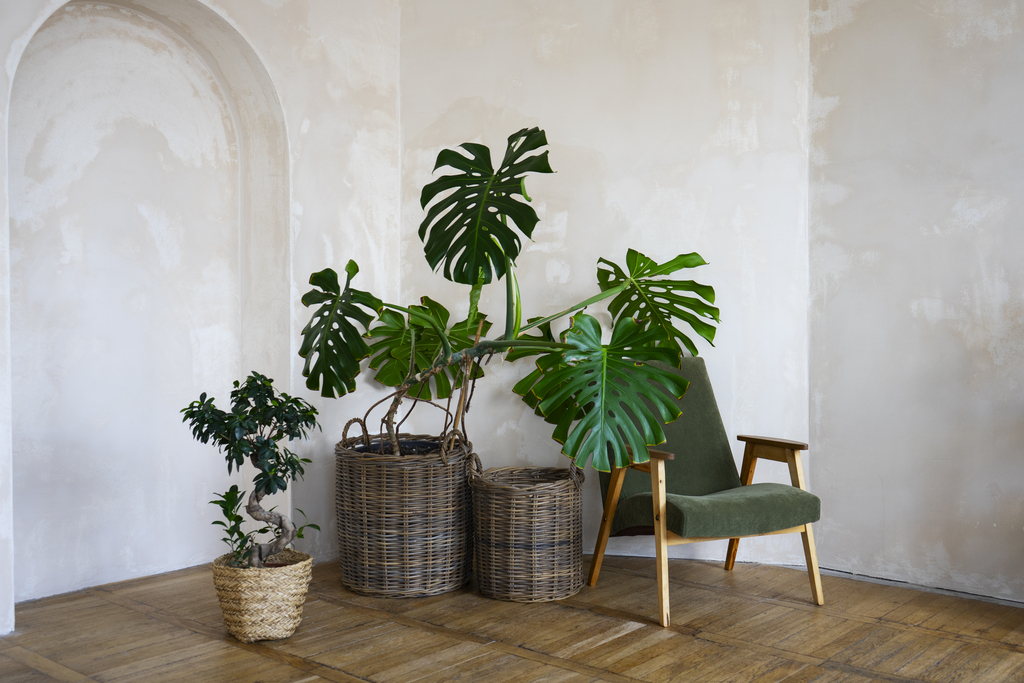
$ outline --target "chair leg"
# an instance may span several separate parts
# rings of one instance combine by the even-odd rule
[[[605,498],[605,508],[593,556],[587,584],[591,586],[596,585],[610,533],[610,529],[613,521],[627,468],[617,468],[613,466],[607,492]]]
[[[725,562],[725,570],[730,571],[734,568],[740,539],[738,538],[730,538]]]
[[[670,623],[670,603],[667,560],[668,550],[666,520],[666,504],[665,471],[664,461],[652,459],[650,469],[652,482],[652,494],[656,548],[656,556],[659,615],[659,620],[662,627],[668,627]]]
[[[757,460],[754,456],[756,449],[756,445],[748,442],[745,446],[743,462],[740,472],[741,484],[745,486],[752,483]],[[738,550],[739,538],[730,538],[725,563],[725,569],[729,571],[733,570]]]
[[[818,606],[824,605],[824,600],[812,529],[810,523],[804,526],[805,530],[801,533],[806,561],[808,574],[810,581],[813,601]]]

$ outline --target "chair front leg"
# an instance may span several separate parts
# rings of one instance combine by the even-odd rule
[[[656,556],[659,612],[659,620],[662,627],[668,627],[670,623],[670,609],[667,556],[668,550],[666,520],[666,500],[665,465],[663,460],[652,458],[650,462],[650,468],[656,548]]]

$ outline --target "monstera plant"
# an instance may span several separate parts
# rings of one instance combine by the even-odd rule
[[[468,317],[455,323],[445,306],[424,296],[418,304],[406,306],[387,303],[352,284],[360,268],[349,260],[344,285],[331,268],[313,274],[302,304],[316,308],[304,331],[301,348],[307,387],[331,398],[354,391],[362,360],[367,358],[378,382],[396,388],[383,425],[395,455],[401,452],[395,422],[403,399],[429,400],[451,398],[454,390],[482,376],[481,360],[503,352],[508,360],[536,357],[535,367],[513,388],[553,429],[553,438],[563,445],[562,451],[583,468],[589,460],[596,469],[608,470],[612,460],[624,467],[629,461],[625,446],[630,445],[637,461],[648,460],[647,448],[666,440],[660,424],[679,416],[674,398],[686,391],[686,381],[648,362],[657,360],[678,367],[682,352],[699,353],[690,333],[712,342],[719,317],[713,287],[677,277],[680,271],[706,264],[698,253],[680,254],[661,263],[630,248],[622,266],[604,258],[597,259],[597,293],[553,315],[525,319],[515,269],[524,239],[530,239],[539,220],[525,186],[526,175],[551,173],[545,132],[533,127],[512,134],[499,168],[494,169],[488,147],[470,142],[439,152],[434,169],[454,169],[423,187],[420,202],[426,213],[418,229],[428,263],[448,280],[468,286]],[[491,323],[478,307],[483,286],[504,278],[506,302],[504,329],[490,338]],[[603,344],[601,324],[583,310],[605,300],[613,322],[609,341]],[[554,324],[567,318],[568,326],[556,334]]]

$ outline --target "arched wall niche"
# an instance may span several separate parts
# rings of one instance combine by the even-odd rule
[[[32,270],[18,267],[20,240],[62,240],[56,263],[68,265],[90,250],[88,224],[58,235],[64,225],[31,224],[33,201],[27,201],[24,180],[32,161],[45,157],[45,144],[19,156],[19,107],[47,105],[18,94],[32,91],[23,69],[36,41],[53,23],[70,14],[111,19],[102,39],[149,40],[116,29],[117,12],[157,27],[149,48],[163,60],[173,43],[207,79],[210,91],[200,99],[210,111],[222,105],[224,125],[211,146],[222,157],[218,172],[223,191],[203,185],[203,160],[180,162],[173,153],[174,140],[142,126],[119,128],[123,144],[96,157],[122,161],[142,147],[166,144],[171,151],[156,156],[152,169],[182,166],[175,192],[185,206],[193,196],[201,214],[203,197],[223,205],[213,218],[221,251],[229,244],[233,252],[225,300],[233,300],[230,345],[219,354],[235,377],[254,369],[274,377],[282,387],[289,386],[289,185],[287,140],[283,114],[272,80],[250,44],[224,18],[196,0],[121,0],[102,4],[74,1],[59,7],[33,36],[15,72],[8,121],[8,189],[11,217],[12,277],[11,283],[14,416],[41,399],[23,390],[28,371],[45,373],[62,361],[48,356],[46,348],[30,348],[17,302],[24,306],[28,289],[48,286],[25,275]],[[102,414],[95,427],[112,442],[111,455],[95,445],[77,448],[67,440],[55,442],[37,426],[22,434],[13,419],[14,520],[13,602],[204,562],[219,552],[206,503],[226,479],[223,463],[208,450],[200,457],[175,411],[196,396],[181,396],[156,382],[128,402],[152,396],[152,410],[131,406],[130,416],[152,418],[156,435],[173,423],[186,440],[180,446],[181,457],[147,443],[144,436],[153,425],[117,423],[126,406],[89,399],[88,385],[79,393],[80,421]],[[165,270],[207,247],[206,234],[175,233],[175,218],[158,207],[143,218],[169,229],[149,236],[154,262]],[[110,173],[79,189],[109,192],[109,205],[121,203],[146,215],[148,203],[136,196],[125,199],[118,176]],[[183,298],[203,296],[179,279],[164,287],[153,304],[167,303],[183,292]],[[186,322],[171,332],[194,350],[204,327]],[[137,442],[135,454],[117,456],[118,430],[127,429]],[[27,500],[43,498],[48,511],[44,520],[30,519]],[[46,534],[61,525],[71,525],[75,543],[47,543],[70,535]],[[190,466],[192,455],[210,462],[221,474]],[[91,268],[124,267],[122,260],[93,260]],[[46,313],[58,327],[69,312],[58,307]],[[132,546],[111,557],[110,537]],[[158,492],[166,507],[153,511],[150,497]],[[150,538],[138,532],[154,516]],[[30,171],[44,176],[54,170],[37,165]],[[131,373],[134,369],[114,366],[109,373]],[[32,521],[33,534],[18,528]],[[45,464],[32,454],[48,452]],[[102,387],[103,376],[95,376],[93,386]],[[176,133],[187,133],[185,121]],[[147,520],[131,526],[133,517]],[[100,495],[107,500],[90,505]],[[158,560],[142,559],[148,552]]]

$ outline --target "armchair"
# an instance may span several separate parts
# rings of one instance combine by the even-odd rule
[[[668,451],[651,450],[651,460],[601,474],[604,513],[587,582],[592,586],[597,582],[609,536],[653,534],[655,538],[660,624],[667,627],[670,623],[667,554],[668,545],[730,539],[724,569],[733,570],[740,538],[764,535],[801,533],[814,604],[824,604],[811,524],[820,518],[820,499],[805,490],[800,453],[809,446],[795,441],[754,436],[738,436],[745,444],[742,472],[738,473],[702,358],[684,358],[681,369],[672,369],[691,383],[680,403],[682,416],[665,427]],[[751,483],[758,459],[787,463],[793,484]]]

